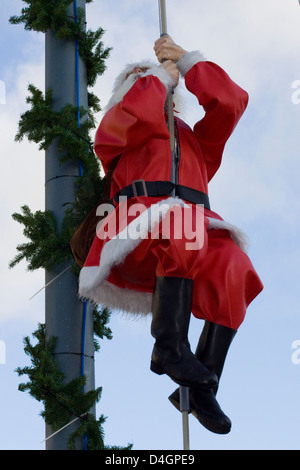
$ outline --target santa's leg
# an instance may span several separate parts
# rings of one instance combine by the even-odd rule
[[[217,379],[215,374],[207,369],[194,355],[191,351],[187,339],[191,310],[193,287],[193,282],[191,279],[161,276],[156,278],[156,284],[153,297],[151,332],[152,336],[156,339],[152,354],[151,363],[151,370],[156,373],[161,374],[166,374],[178,384],[198,388],[210,388],[217,385]]]
[[[221,325],[207,321],[206,320],[194,355],[200,360],[204,362],[207,368],[212,371],[217,375],[219,380],[220,380],[229,348],[237,332],[237,330]],[[218,386],[214,388],[215,395],[217,394]]]
[[[206,321],[196,349],[195,355],[208,369],[216,374],[219,382],[222,373],[226,357],[231,343],[236,333],[236,330],[210,322]],[[217,385],[209,390],[198,390],[194,388],[190,388],[190,409],[192,413],[204,427],[213,432],[223,434],[227,434],[231,429],[231,422],[221,409],[216,399],[216,395],[218,387]],[[180,406],[179,388],[168,398],[178,410]]]
[[[206,322],[196,350],[195,355],[200,361],[220,379],[229,347],[239,327],[244,319],[247,307],[250,303],[262,289],[262,285],[248,257],[233,241],[228,232],[221,230],[213,230],[209,232],[208,248],[205,259],[199,267],[199,272],[195,280],[194,311],[199,318],[205,318]],[[191,411],[206,428],[213,432],[225,434],[231,430],[231,421],[222,411],[216,399],[217,386],[210,390],[202,392],[191,388],[190,393],[190,405]],[[168,399],[179,409],[179,392],[177,389]]]

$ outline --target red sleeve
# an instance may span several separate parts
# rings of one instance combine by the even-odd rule
[[[150,75],[138,79],[124,97],[122,101],[109,110],[103,118],[96,133],[95,144],[95,151],[102,163],[105,173],[108,170],[110,163],[114,158],[130,148],[137,148],[143,145],[150,139],[169,139],[170,136],[166,122],[164,112],[164,106],[166,98],[166,88],[157,77]]]
[[[204,107],[205,115],[200,121],[195,124],[194,129],[195,134],[200,143],[207,168],[208,178],[208,182],[214,176],[220,165],[225,144],[239,121],[247,106],[248,102],[248,94],[234,82],[230,78],[224,70],[214,63],[205,61],[196,63],[188,72],[185,77],[186,88],[196,96],[200,105]]]

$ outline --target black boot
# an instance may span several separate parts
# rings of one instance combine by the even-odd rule
[[[207,368],[216,374],[219,380],[220,380],[229,348],[237,332],[237,331],[225,326],[206,321],[195,352],[195,356],[204,363]],[[218,384],[214,389],[216,395],[218,388]]]
[[[191,351],[187,339],[191,311],[193,287],[193,281],[188,279],[172,277],[158,277],[156,280],[156,286],[153,296],[151,334],[156,340],[152,353],[151,364],[151,370],[159,375],[166,374],[173,380],[180,385],[190,386],[206,389],[217,385],[217,379],[216,375],[208,370],[194,355]]]
[[[216,398],[212,388],[211,389],[203,390],[192,388],[191,387],[189,395],[190,413],[192,413],[205,428],[212,432],[219,434],[228,434],[231,429],[231,421],[223,412]],[[170,402],[180,411],[180,396],[179,389],[176,389],[169,397]]]
[[[206,321],[196,350],[195,355],[210,370],[216,374],[219,380],[221,376],[229,347],[236,333],[236,331],[226,327]],[[231,421],[222,411],[216,399],[216,395],[218,387],[217,385],[209,390],[198,390],[194,388],[190,388],[190,408],[191,412],[199,421],[203,425],[210,431],[221,434],[227,434],[231,429]],[[179,388],[168,398],[178,410],[180,410]]]

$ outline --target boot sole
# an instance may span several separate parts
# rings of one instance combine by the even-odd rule
[[[159,366],[152,361],[151,360],[150,370],[155,373],[159,375],[161,375],[165,374],[165,371]]]
[[[182,380],[179,380],[175,378],[169,374],[167,374],[163,368],[152,361],[151,360],[150,369],[150,370],[158,375],[163,375],[165,374],[169,376],[176,384],[188,387],[196,387],[200,388],[204,390],[210,388],[211,388],[211,384],[207,384],[203,383],[203,384],[196,382],[198,383],[193,383]]]
[[[219,434],[223,434],[223,435],[227,434],[231,431],[231,427],[232,426],[219,424],[214,422],[209,419],[204,417],[200,417],[196,412],[192,410],[191,413],[205,428],[214,433]]]
[[[231,427],[232,426],[219,424],[207,418],[201,417],[193,410],[189,410],[189,412],[188,413],[193,415],[205,428],[214,433],[219,434],[227,434],[231,431]],[[180,403],[171,396],[170,395],[169,400],[178,411],[180,411]]]
[[[158,375],[163,375],[165,374],[169,376],[173,381],[179,385],[185,386],[189,386],[192,384],[183,381],[179,381],[170,375],[166,373],[164,369],[162,367],[151,361],[150,370]]]

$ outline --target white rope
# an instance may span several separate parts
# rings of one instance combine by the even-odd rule
[[[35,294],[31,296],[29,300],[31,300],[37,295],[44,289],[50,285],[52,283],[58,278],[62,275],[68,270],[71,268],[71,265],[69,266],[63,271],[50,281],[44,286],[35,293]]]
[[[52,434],[45,439],[41,441],[41,444],[52,438],[54,436],[75,422],[83,417],[89,413],[85,413],[80,416],[76,418]]]

